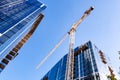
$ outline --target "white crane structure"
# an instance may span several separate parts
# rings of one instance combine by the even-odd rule
[[[49,54],[48,52],[48,54],[39,64],[36,68],[38,69],[53,53],[61,44],[67,37],[69,35],[70,36],[69,43],[69,51],[67,59],[66,70],[65,76],[65,80],[73,80],[74,74],[74,49],[75,37],[75,33],[77,28],[80,24],[90,13],[94,8],[92,6],[86,11],[85,11],[84,15],[74,24],[70,30],[59,42],[50,52]]]

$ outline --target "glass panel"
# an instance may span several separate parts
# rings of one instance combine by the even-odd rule
[[[8,40],[8,37],[4,36],[3,34],[0,38],[0,42],[3,43]]]
[[[13,36],[15,34],[11,31],[9,31],[4,34],[7,35],[9,37]]]
[[[19,29],[18,29],[15,27],[10,30],[16,33]]]

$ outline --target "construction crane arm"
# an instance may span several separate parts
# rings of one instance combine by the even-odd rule
[[[94,8],[92,5],[88,10],[85,11],[83,16],[72,26],[72,29],[76,30],[76,29],[80,24],[91,12]]]
[[[64,36],[55,46],[47,55],[48,56],[45,56],[43,60],[40,62],[36,68],[37,69],[39,69],[44,62],[52,55],[57,48],[61,45],[63,41],[67,38],[68,34],[65,34]]]

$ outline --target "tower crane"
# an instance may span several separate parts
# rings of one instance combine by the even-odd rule
[[[57,43],[59,44],[55,44],[57,45],[49,52],[51,53],[47,53],[49,54],[40,62],[36,68],[37,69],[50,57],[53,53],[62,43],[67,37],[69,35],[70,36],[69,43],[69,51],[67,59],[66,70],[65,76],[65,80],[73,80],[74,72],[74,45],[75,41],[74,43],[75,37],[75,33],[77,28],[80,24],[90,13],[94,8],[92,6],[87,10],[86,10],[81,18],[74,24],[73,25],[69,32],[67,32],[63,38]]]

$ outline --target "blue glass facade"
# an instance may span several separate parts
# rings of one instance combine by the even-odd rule
[[[74,77],[76,80],[94,80],[94,77],[96,77],[96,80],[99,80],[99,75],[97,65],[94,54],[91,42],[86,43],[84,46],[81,46],[81,50],[79,47],[75,49],[75,59],[74,63],[75,61],[74,66],[74,74],[75,72]]]
[[[90,42],[92,41],[88,41],[88,42],[81,46],[74,49],[74,80],[108,80],[106,76],[107,75],[109,75],[108,66],[107,68],[106,63],[102,62],[102,60],[99,53],[99,49],[94,45]],[[65,80],[65,76],[66,66],[67,56],[69,55],[65,55],[50,71],[40,80]]]
[[[67,55],[65,55],[52,69],[46,74],[42,80],[45,80],[43,79],[47,80],[64,80],[65,76],[66,65],[67,59]],[[48,79],[46,79],[46,78],[47,78]]]
[[[44,4],[36,0],[1,0],[0,3],[0,61],[8,54],[11,50],[21,39],[22,38],[30,31],[32,25],[36,20],[38,16],[46,7]],[[2,70],[3,69],[0,69],[0,73]],[[1,64],[5,64],[1,62],[0,63]]]

